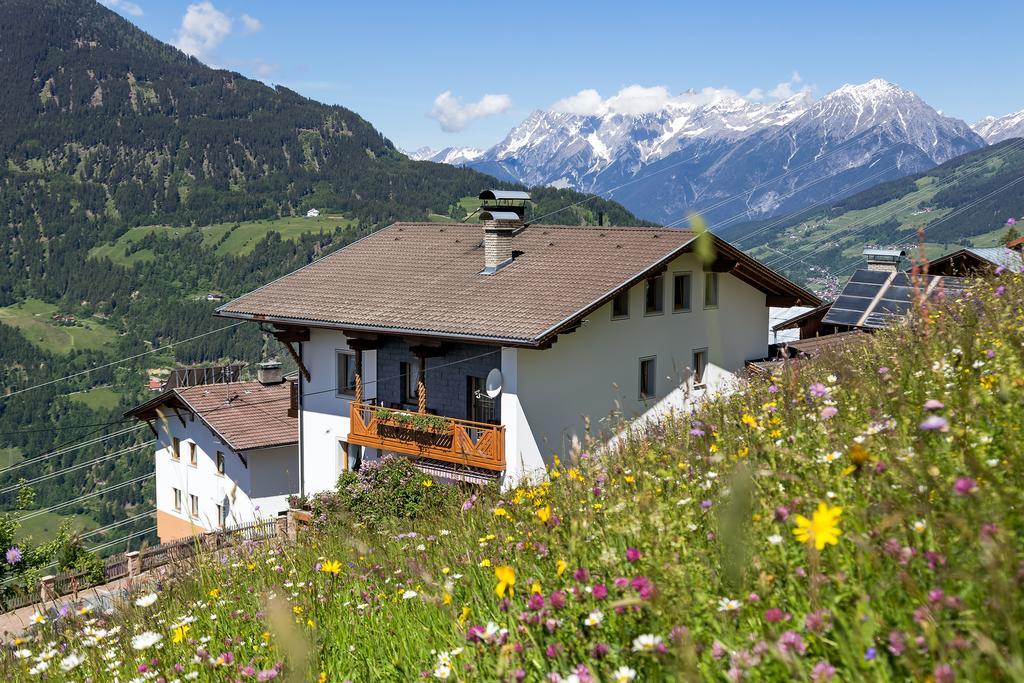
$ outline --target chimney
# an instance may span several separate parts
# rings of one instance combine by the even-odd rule
[[[264,385],[275,385],[284,382],[284,376],[282,366],[280,362],[276,360],[268,360],[258,364],[257,378],[260,383]]]
[[[897,271],[902,260],[906,255],[904,251],[897,249],[865,248],[863,254],[867,263],[867,268],[872,271],[893,272]]]
[[[512,240],[515,234],[524,227],[523,219],[525,211],[525,202],[530,200],[530,194],[521,191],[485,190],[478,195],[482,203],[480,216],[484,229],[484,267],[480,274],[491,275],[512,262],[513,258]]]

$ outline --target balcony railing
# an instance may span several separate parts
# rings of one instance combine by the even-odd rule
[[[503,426],[424,414],[354,402],[350,402],[350,431],[347,441],[353,444],[498,471],[505,470],[505,431]]]

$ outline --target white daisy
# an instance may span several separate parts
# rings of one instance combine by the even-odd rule
[[[163,638],[163,636],[157,633],[147,631],[133,637],[131,643],[133,648],[137,650],[145,650],[158,644]]]
[[[643,634],[634,638],[632,645],[632,650],[635,652],[653,652],[658,646],[662,644],[662,637],[652,634]]]
[[[148,607],[152,605],[157,601],[158,597],[156,593],[152,593],[142,596],[135,600],[135,605],[142,608]]]

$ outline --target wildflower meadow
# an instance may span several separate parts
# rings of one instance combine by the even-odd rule
[[[960,681],[1024,680],[1021,428],[1024,418],[1024,275],[1006,273],[980,282],[959,300],[919,307],[907,322],[748,383],[634,435],[609,454],[595,450],[562,455],[542,482],[506,491],[437,485],[403,461],[388,461],[343,479],[341,492],[313,500],[314,524],[294,545],[253,544],[201,557],[196,564],[109,611],[49,616],[6,647],[0,666],[8,680],[139,681],[548,681],[609,682],[691,680]],[[392,514],[367,512],[380,500],[390,500]]]

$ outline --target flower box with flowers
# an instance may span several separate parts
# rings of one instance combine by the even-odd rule
[[[378,409],[374,416],[377,422],[379,436],[386,438],[391,438],[434,446],[449,447],[452,441],[452,436],[449,421],[440,416],[385,409]]]

